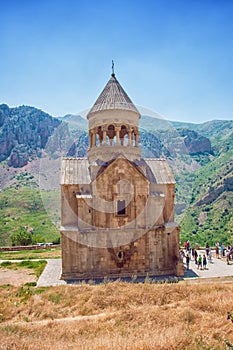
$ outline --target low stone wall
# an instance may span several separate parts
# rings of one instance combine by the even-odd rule
[[[49,245],[43,244],[45,245],[41,245],[25,246],[20,246],[4,247],[0,247],[0,252],[5,251],[14,251],[31,250],[42,250],[50,248],[56,248],[60,247],[60,244]]]

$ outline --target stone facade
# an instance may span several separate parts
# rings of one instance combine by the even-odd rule
[[[140,114],[118,82],[113,73],[110,79],[103,91],[88,114],[90,147],[88,151],[88,158],[63,158],[62,163],[61,178],[62,224],[61,228],[62,242],[62,279],[71,280],[90,279],[110,277],[116,278],[138,276],[183,275],[182,263],[179,254],[179,227],[174,221],[174,197],[175,181],[166,161],[162,159],[141,159],[141,150],[139,144],[139,134],[138,125]]]

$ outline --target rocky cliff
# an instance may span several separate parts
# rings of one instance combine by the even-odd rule
[[[6,160],[9,166],[16,167],[21,167],[27,164],[27,162],[35,157],[40,157],[42,151],[45,147],[49,138],[53,132],[61,123],[59,120],[38,109],[27,106],[22,106],[15,108],[10,108],[4,104],[0,106],[0,161]]]
[[[198,207],[204,205],[208,205],[217,200],[220,195],[225,192],[233,192],[233,176],[229,176],[221,181],[221,183],[215,186],[210,186],[206,194],[199,200],[194,205]],[[232,168],[232,172],[233,174],[233,170]]]
[[[199,134],[195,131],[187,129],[182,129],[177,131],[182,138],[183,136],[184,143],[187,149],[189,154],[194,154],[203,153],[208,152],[206,153],[211,153],[212,149],[210,140],[206,137]]]

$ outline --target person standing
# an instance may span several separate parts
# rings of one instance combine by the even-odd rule
[[[195,264],[198,265],[198,254],[196,248],[194,254]]]
[[[209,249],[210,251],[208,241],[206,244],[206,250],[205,248],[206,252],[207,258],[209,254]]]
[[[229,264],[230,256],[230,252],[227,251],[226,256],[226,260],[228,266]]]
[[[216,253],[216,258],[219,258],[219,244],[217,241],[215,249]]]
[[[203,268],[204,270],[207,269],[207,259],[205,253],[203,256]]]
[[[221,252],[221,256],[222,258],[225,257],[225,248],[224,244],[221,244],[220,250]]]
[[[193,246],[191,249],[192,255],[192,259],[195,260],[195,248]]]
[[[188,252],[186,255],[186,267],[188,271],[189,268],[190,258]]]
[[[208,257],[210,263],[213,263],[212,258],[212,253],[211,249],[210,249]]]
[[[202,269],[202,258],[201,253],[198,258],[198,270],[200,266],[201,271]]]

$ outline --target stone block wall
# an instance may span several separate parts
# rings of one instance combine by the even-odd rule
[[[169,227],[161,226],[144,233],[134,241],[131,241],[126,244],[119,246],[96,247],[87,245],[80,243],[79,232],[62,232],[62,259],[63,263],[62,270],[62,278],[67,280],[72,279],[90,279],[110,277],[121,278],[119,277],[145,276],[173,275],[182,275],[183,272],[179,262],[179,252],[177,242],[179,238],[179,226]],[[102,231],[103,236],[109,234]]]

